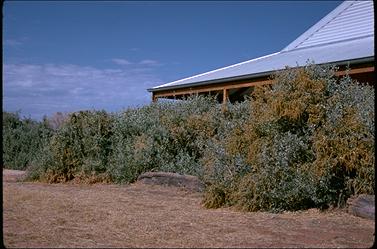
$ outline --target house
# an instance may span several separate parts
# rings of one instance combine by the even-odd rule
[[[374,84],[374,20],[373,1],[345,1],[282,50],[278,52],[243,62],[161,85],[148,89],[152,94],[152,100],[155,101],[160,98],[179,99],[192,94],[217,95],[219,101],[235,101],[242,100],[244,96],[250,94],[255,85],[271,83],[270,75],[287,67],[298,67],[306,65],[308,61],[313,61],[317,64],[330,64],[339,66],[338,76],[344,75],[348,66],[350,76],[359,81]]]

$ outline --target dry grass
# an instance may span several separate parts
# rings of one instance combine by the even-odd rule
[[[179,188],[136,184],[126,186],[99,184],[92,185],[64,184],[21,183],[4,176],[3,180],[3,240],[6,247],[65,247],[150,247],[292,247],[345,247],[349,248],[362,247],[371,247],[374,241],[375,222],[350,215],[341,210],[322,212],[315,210],[274,214],[258,212],[254,213],[243,213],[228,209],[209,210],[202,207],[200,194],[187,192]]]

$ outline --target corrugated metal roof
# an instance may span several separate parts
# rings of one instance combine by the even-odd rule
[[[206,73],[183,79],[159,86],[153,89],[173,88],[177,88],[177,86],[184,86],[191,85],[195,83],[212,81],[218,79],[232,78],[241,76],[258,74],[266,72],[270,72],[283,69],[287,66],[291,67],[304,66],[309,61],[313,61],[318,64],[347,61],[364,58],[368,58],[372,61],[374,54],[374,37],[367,37],[360,39],[355,39],[337,43],[333,43],[321,46],[279,52],[272,54],[246,62],[237,64],[229,67],[223,68]]]
[[[345,1],[335,9],[304,33],[286,47],[282,51],[236,64],[162,85],[147,90],[151,91],[191,86],[197,84],[209,83],[228,78],[233,79],[237,77],[259,75],[262,73],[283,69],[287,66],[292,67],[301,66],[305,65],[308,61],[313,61],[318,64],[348,61],[365,58],[369,60],[374,60],[374,26],[373,1]]]
[[[311,46],[318,46],[334,42],[374,35],[374,24],[373,1],[345,1],[335,9],[300,36],[281,51],[286,51],[294,49],[298,49]]]

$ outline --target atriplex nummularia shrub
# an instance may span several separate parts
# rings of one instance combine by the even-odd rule
[[[254,90],[250,104],[250,113],[248,121],[231,132],[223,139],[215,141],[204,160],[206,180],[209,184],[204,200],[205,207],[217,207],[225,205],[235,205],[247,210],[293,210],[317,206],[342,205],[349,195],[363,193],[374,194],[375,185],[374,154],[374,87],[359,84],[347,76],[337,82],[332,68],[310,65],[303,68],[286,70],[274,75],[274,84],[258,87]]]
[[[2,165],[8,169],[21,170],[25,170],[31,163],[34,158],[48,141],[51,137],[53,132],[51,128],[50,128],[46,119],[40,122],[35,121],[29,118],[21,118],[18,112],[14,113],[6,112],[3,111],[2,116],[2,126],[3,158]]]
[[[98,174],[102,181],[108,181],[106,176],[104,176],[107,170],[111,153],[111,145],[113,118],[113,114],[108,114],[104,111],[81,111],[79,112],[70,114],[67,119],[51,138],[48,145],[44,148],[43,152],[36,156],[32,166],[29,169],[29,179],[36,179],[52,183],[57,182],[65,182],[78,177],[82,178],[84,174],[91,178],[94,173]]]
[[[192,97],[185,101],[171,102],[159,102],[135,109],[128,109],[117,116],[114,123],[113,152],[109,173],[115,182],[133,182],[142,173],[149,171],[166,171],[184,174],[201,175],[201,166],[198,161],[203,155],[204,148],[208,140],[216,130],[216,116],[217,104],[213,98]]]

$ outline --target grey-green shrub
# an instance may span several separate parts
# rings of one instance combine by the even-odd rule
[[[31,162],[51,137],[53,132],[45,119],[39,122],[28,118],[20,118],[18,113],[3,112],[3,118],[2,116],[3,126],[2,134],[3,136],[3,161],[2,166],[9,169],[24,170],[32,163]]]
[[[131,182],[135,180],[139,174],[148,171],[166,171],[186,174],[201,175],[201,166],[199,160],[202,156],[205,145],[206,146],[208,138],[212,136],[215,131],[216,125],[214,120],[216,109],[218,105],[213,98],[207,98],[200,96],[193,96],[185,101],[169,102],[159,102],[135,109],[128,109],[118,115],[114,124],[114,137],[112,163],[110,171],[113,179],[117,182]]]

